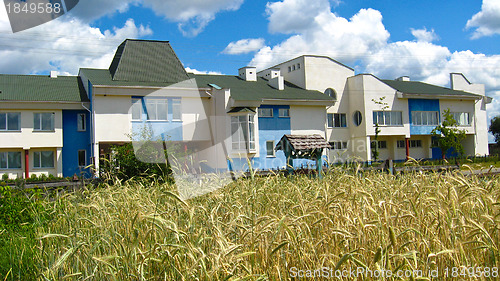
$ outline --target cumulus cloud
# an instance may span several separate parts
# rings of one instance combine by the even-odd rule
[[[108,68],[117,46],[126,38],[136,38],[152,34],[152,30],[148,27],[136,25],[133,19],[127,20],[122,27],[116,27],[111,30],[102,30],[93,27],[79,19],[65,16],[23,32],[11,34],[10,25],[7,21],[0,21],[0,38],[4,43],[0,45],[0,73],[13,74],[27,74],[46,73],[52,70],[57,71],[62,74],[77,74],[80,67]],[[7,15],[3,5],[0,6],[0,19],[6,19]]]
[[[189,73],[197,74],[201,74],[218,75],[222,75],[222,73],[221,72],[211,71],[202,71],[195,69],[193,69],[189,67],[185,67],[185,70]]]
[[[266,46],[257,53],[250,64],[262,68],[267,67],[303,54],[313,54],[330,56],[348,64],[353,63],[361,57],[368,55],[386,45],[389,38],[389,33],[382,23],[382,16],[380,12],[372,9],[362,9],[349,20],[338,16],[331,12],[329,6],[322,8],[317,15],[310,14],[311,19],[308,26],[301,26],[301,31],[277,45],[272,47]],[[284,17],[284,13],[276,7],[284,9],[290,6],[288,5],[275,6],[275,11],[283,15],[281,20],[286,21]],[[283,2],[293,2],[298,0],[285,0]],[[304,8],[298,4],[297,9]],[[289,11],[292,16],[294,11]],[[271,20],[270,25],[275,24]],[[303,3],[305,7],[308,3]],[[277,29],[270,27],[270,29]]]
[[[242,39],[238,41],[229,43],[227,47],[223,50],[223,53],[228,54],[245,54],[259,50],[264,47],[266,41],[262,38],[257,38],[259,39]]]
[[[428,31],[425,27],[422,29],[413,29],[412,27],[411,31],[412,35],[416,38],[417,41],[422,42],[432,42],[438,40],[439,38],[433,29],[430,31]]]
[[[167,19],[178,23],[179,30],[186,36],[196,36],[207,26],[209,22],[213,20],[218,12],[225,11],[233,11],[239,9],[244,0],[167,0],[142,0],[144,6],[149,7],[157,14],[163,16]]]
[[[471,38],[475,39],[486,36],[490,36],[496,34],[500,34],[500,1],[496,0],[483,0],[482,8],[481,11],[474,15],[466,24],[466,28],[476,28]]]

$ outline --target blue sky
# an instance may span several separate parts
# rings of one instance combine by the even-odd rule
[[[77,74],[79,67],[108,68],[117,45],[127,38],[169,40],[188,71],[236,74],[238,68],[248,65],[264,68],[303,54],[327,55],[361,72],[368,72],[386,80],[407,75],[416,80],[447,86],[450,72],[462,72],[474,83],[485,83],[489,95],[497,99],[488,108],[490,117],[500,114],[500,0],[448,1],[422,0],[418,1],[372,0],[283,0],[279,1],[238,0],[80,0],[79,4],[67,14],[51,22],[13,35],[5,10],[0,6],[0,73],[31,74],[45,74],[54,69],[63,74]]]

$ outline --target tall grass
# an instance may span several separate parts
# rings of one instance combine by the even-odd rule
[[[65,195],[55,199],[44,201],[46,211],[53,219],[38,229],[38,248],[33,259],[40,261],[41,273],[36,277],[45,280],[289,280],[291,268],[316,270],[322,268],[343,269],[363,267],[371,269],[400,270],[439,270],[442,277],[444,268],[463,267],[500,267],[500,185],[499,178],[482,179],[454,174],[408,174],[398,177],[380,173],[366,174],[362,176],[336,169],[322,180],[300,177],[287,178],[280,176],[250,179],[241,179],[218,191],[186,201],[182,201],[172,185],[141,181],[116,182],[103,187]],[[340,280],[351,280],[349,276]]]

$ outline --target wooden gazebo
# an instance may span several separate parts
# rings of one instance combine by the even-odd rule
[[[281,150],[283,151],[286,157],[287,161],[287,170],[291,173],[293,173],[293,159],[304,159],[315,160],[319,177],[321,177],[322,165],[322,156],[324,148],[331,148],[331,146],[322,136],[318,134],[312,135],[284,135],[278,143],[275,148],[276,151]]]

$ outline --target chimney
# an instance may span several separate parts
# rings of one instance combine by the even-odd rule
[[[269,79],[268,84],[269,85],[275,89],[280,90],[284,90],[284,77],[280,76],[279,76]]]
[[[51,71],[50,74],[50,78],[57,78],[57,71]]]
[[[247,81],[257,81],[257,74],[256,67],[244,67],[239,69],[239,77],[244,80]]]
[[[398,81],[410,81],[410,77],[408,76],[402,76],[396,79]]]

